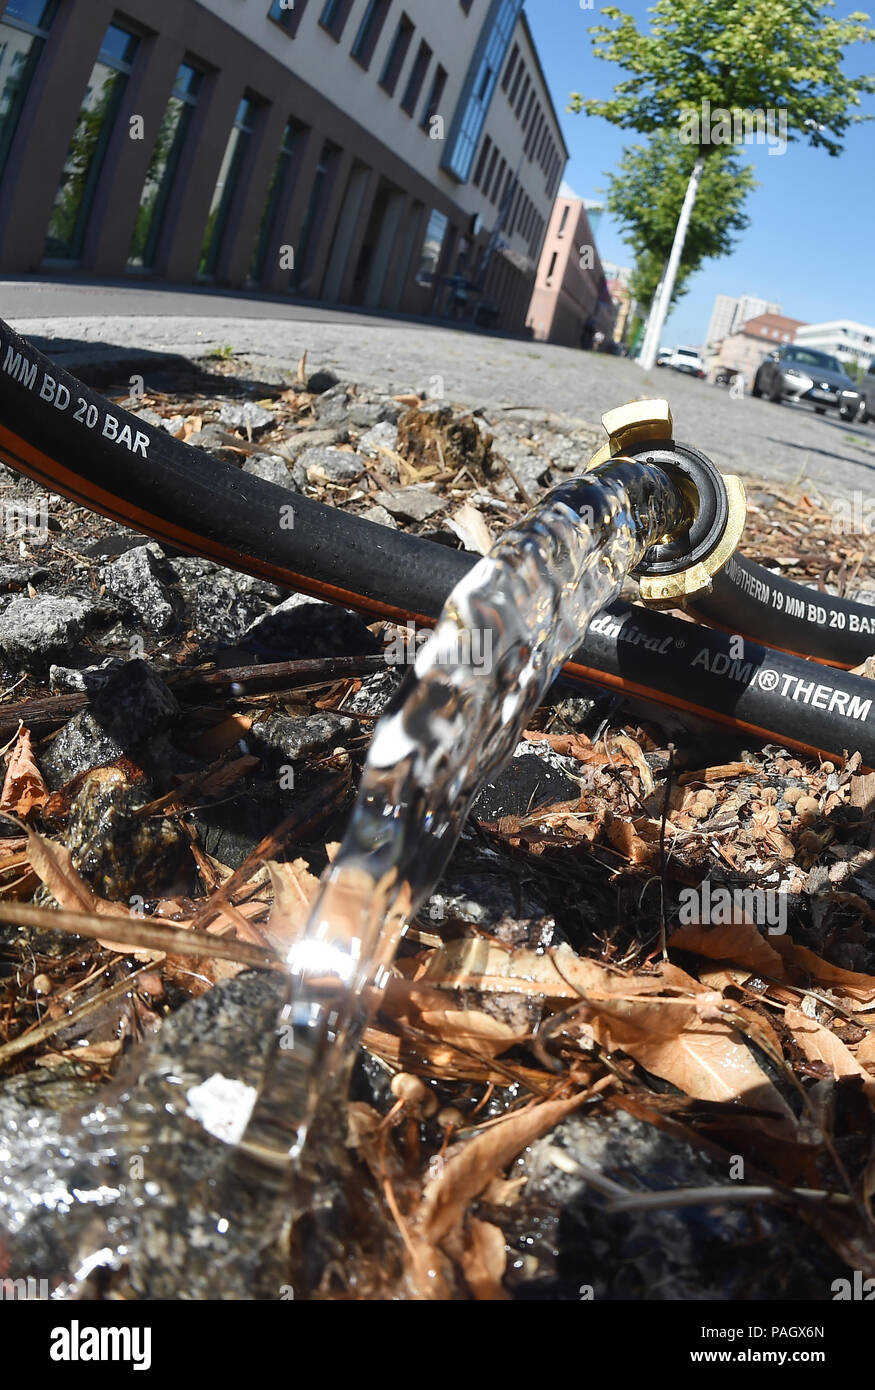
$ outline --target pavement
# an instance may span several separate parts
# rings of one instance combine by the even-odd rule
[[[402,319],[301,302],[229,292],[125,283],[41,280],[30,278],[0,280],[0,316],[72,371],[112,361],[127,371],[137,359],[148,389],[149,371],[176,357],[199,358],[212,351],[229,349],[265,381],[293,375],[305,350],[309,370],[332,369],[341,379],[384,390],[422,389],[460,405],[502,409],[544,410],[594,423],[607,410],[634,398],[666,396],[671,404],[678,438],[704,451],[721,469],[774,485],[808,484],[825,496],[862,494],[864,501],[875,493],[875,426],[844,423],[835,415],[817,416],[809,406],[775,405],[749,397],[734,399],[726,389],[661,368],[645,373],[631,360],[413,319]]]

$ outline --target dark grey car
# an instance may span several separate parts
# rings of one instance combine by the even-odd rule
[[[786,344],[768,355],[757,370],[751,392],[756,397],[765,396],[776,404],[784,400],[805,402],[812,405],[817,413],[824,414],[828,408],[837,409],[842,418],[850,420],[856,416],[861,400],[861,393],[854,381],[846,375],[837,359],[829,354],[798,344]]]

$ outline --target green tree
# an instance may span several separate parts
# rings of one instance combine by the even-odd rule
[[[636,265],[631,288],[636,300],[647,305],[654,297],[672,247],[676,225],[697,151],[679,142],[673,132],[658,131],[647,144],[628,147],[615,172],[611,173],[606,204],[612,216],[622,225],[625,237],[635,253]],[[736,236],[750,224],[742,209],[747,193],[756,185],[752,166],[742,165],[737,150],[723,146],[706,164],[672,292],[671,305],[684,293],[687,281],[705,260],[727,254],[735,243]]]
[[[739,125],[753,112],[779,118],[781,134],[788,144],[802,139],[836,157],[842,151],[842,138],[852,123],[868,118],[855,111],[863,94],[875,91],[875,76],[848,77],[841,68],[847,46],[875,38],[865,13],[855,12],[842,20],[829,15],[835,0],[658,0],[650,9],[651,32],[640,33],[635,18],[610,5],[601,11],[613,24],[593,25],[595,55],[619,65],[628,75],[616,84],[612,98],[604,100],[571,94],[570,109],[604,117],[616,125],[646,133],[673,131],[679,141],[687,140],[695,154],[665,274],[653,306],[641,361],[651,367],[673,289],[687,230],[707,162],[726,146],[714,143],[702,103],[708,102],[712,116],[725,113]],[[688,121],[691,112],[704,113],[696,129]]]

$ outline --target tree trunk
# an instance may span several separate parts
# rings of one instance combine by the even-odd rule
[[[691,172],[666,269],[656,294],[649,318],[643,347],[639,360],[642,367],[647,370],[653,367],[671,300],[677,272],[704,166],[704,156],[700,151]]]

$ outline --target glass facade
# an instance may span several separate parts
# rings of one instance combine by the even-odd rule
[[[436,272],[440,261],[448,224],[448,217],[435,208],[431,213],[426,230],[421,252],[419,269],[416,276],[417,283],[424,286],[433,285]]]
[[[468,72],[460,100],[462,117],[455,121],[448,148],[441,165],[463,182],[468,179],[494,89],[510,45],[512,36],[522,5],[522,0],[493,0],[492,10],[484,28],[485,42],[480,44]]]
[[[329,140],[324,143],[313,179],[309,200],[301,231],[295,251],[295,263],[290,275],[289,288],[297,288],[301,283],[314,228],[317,226],[329,186],[328,180],[336,166],[341,153],[340,147]]]
[[[298,141],[303,128],[291,118],[287,123],[284,131],[278,156],[272,173],[249,271],[249,278],[257,284],[262,280],[270,247],[270,240],[280,198],[284,190]]]
[[[141,196],[137,219],[128,257],[128,266],[132,269],[150,268],[153,263],[165,208],[172,186],[202,80],[202,72],[185,61],[180,67],[158,134]]]
[[[217,266],[226,224],[257,112],[257,104],[252,98],[244,97],[239,104],[233,127],[228,140],[211,201],[202,247],[198,274],[207,277],[214,275]]]
[[[3,172],[24,102],[35,72],[57,5],[57,0],[9,0],[0,27],[0,177]]]
[[[115,24],[110,24],[89,80],[68,151],[50,218],[44,254],[48,258],[76,260],[81,253],[96,185],[123,93],[139,43],[138,37]]]

